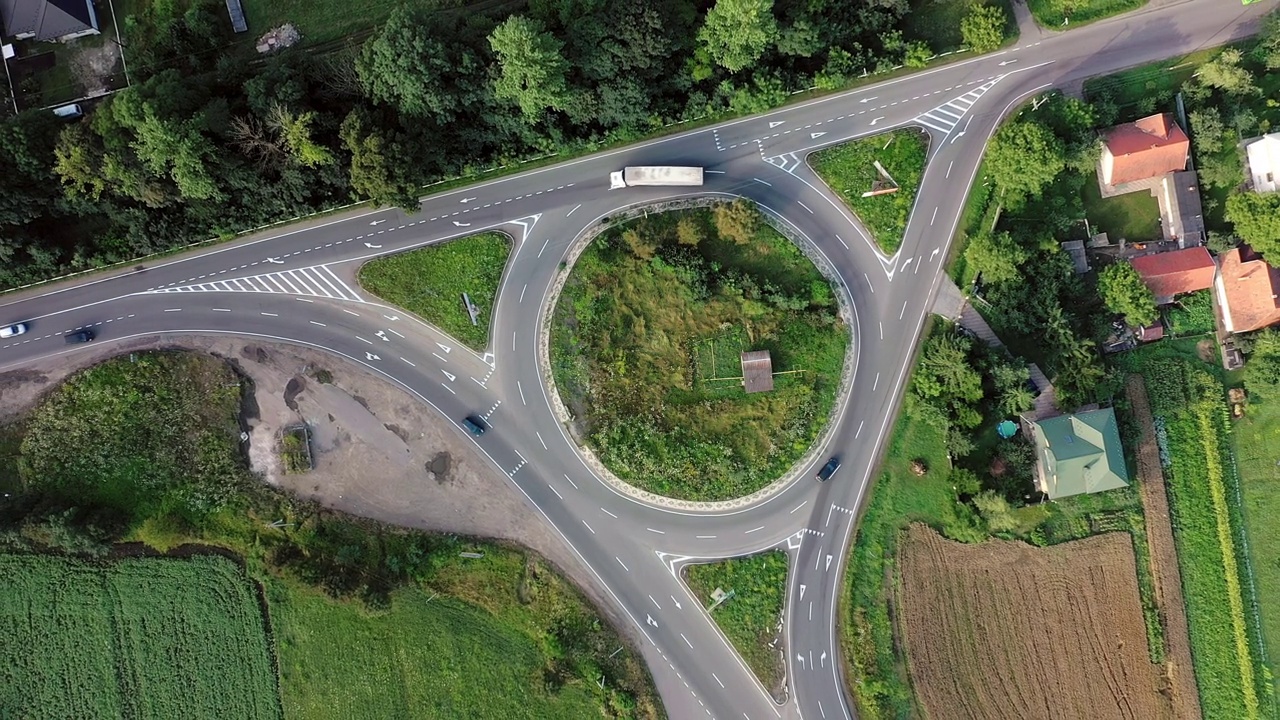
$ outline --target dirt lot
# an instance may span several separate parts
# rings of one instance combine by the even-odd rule
[[[1126,533],[1108,533],[1048,548],[997,540],[973,546],[946,540],[925,525],[911,525],[901,545],[900,626],[904,632],[912,682],[925,715],[931,719],[971,718],[1150,719],[1175,717],[1160,668],[1150,662],[1138,590],[1132,542]]]
[[[339,510],[404,526],[517,541],[548,557],[607,613],[615,612],[594,577],[501,472],[489,465],[471,443],[431,409],[385,381],[315,350],[286,344],[247,343],[234,338],[172,337],[162,340],[147,337],[124,345],[115,344],[61,358],[56,368],[19,370],[0,374],[0,424],[21,415],[68,374],[118,354],[160,347],[201,351],[225,358],[254,381],[257,410],[250,419],[250,463],[269,483]],[[316,467],[309,473],[284,475],[276,448],[281,428],[306,421],[313,434]],[[623,618],[612,618],[624,632],[632,626]]]

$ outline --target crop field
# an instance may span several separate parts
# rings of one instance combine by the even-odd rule
[[[1042,549],[1000,539],[970,546],[946,539],[922,524],[908,527],[900,547],[901,589],[898,601],[912,684],[925,716],[939,720],[956,718],[1033,717],[1052,707],[1051,716],[1066,718],[1155,718],[1172,716],[1169,701],[1162,693],[1161,667],[1150,662],[1131,537],[1125,533],[1109,533]]]
[[[390,303],[413,313],[481,353],[488,343],[489,330],[501,277],[511,246],[510,238],[500,233],[488,232],[369,261],[360,268],[358,275],[361,286]],[[464,292],[478,309],[477,324],[473,325],[461,298]]]
[[[235,564],[223,558],[207,556],[181,560],[150,558],[92,564],[56,556],[0,554],[0,576],[5,578],[0,603],[0,718],[131,718],[165,720],[176,718],[280,718],[281,712],[274,671],[260,607],[252,586]]]
[[[923,173],[928,146],[924,134],[917,130],[907,129],[860,139],[819,151],[810,156],[809,162],[815,171],[845,202],[865,225],[883,251],[892,255],[900,245]],[[899,186],[898,192],[863,198],[862,193],[869,191],[879,176],[874,164],[877,160]]]
[[[787,555],[779,551],[770,551],[756,555],[710,563],[690,565],[686,570],[686,579],[692,592],[705,607],[713,605],[712,594],[716,587],[734,594],[711,612],[711,616],[761,682],[777,697],[782,697],[782,684],[785,679],[785,668],[779,643],[781,619],[786,591]]]

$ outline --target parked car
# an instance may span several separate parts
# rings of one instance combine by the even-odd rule
[[[824,482],[834,476],[840,467],[840,463],[837,457],[832,457],[827,462],[818,472],[816,477],[820,482]]]
[[[463,421],[464,426],[475,436],[480,436],[484,434],[487,428],[481,419],[475,416],[466,416]]]
[[[68,333],[65,337],[66,344],[77,344],[89,342],[94,340],[95,336],[93,332],[87,329],[83,329],[78,331]]]
[[[11,338],[25,333],[27,329],[26,323],[17,323],[6,327],[0,328],[0,338]]]
[[[53,113],[60,118],[80,118],[83,114],[83,110],[79,104],[74,103],[61,106],[53,109]]]

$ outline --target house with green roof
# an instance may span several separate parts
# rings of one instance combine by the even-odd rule
[[[1027,422],[1035,445],[1037,464],[1037,487],[1052,499],[1125,487],[1129,484],[1116,418],[1111,407],[1085,412],[1063,415]]]

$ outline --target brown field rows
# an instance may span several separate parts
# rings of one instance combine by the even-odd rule
[[[1043,549],[1001,539],[971,546],[944,539],[925,525],[909,526],[901,546],[901,616],[912,683],[925,716],[933,720],[1006,718],[1063,720],[1121,718],[1148,720],[1175,717],[1160,668],[1150,663],[1130,535],[1114,532]]]

